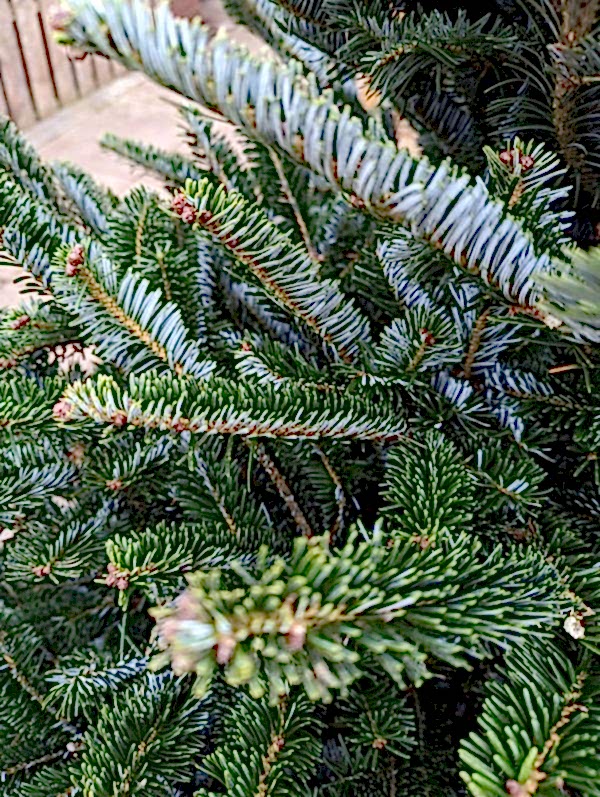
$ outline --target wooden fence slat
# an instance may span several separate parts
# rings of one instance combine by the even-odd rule
[[[46,61],[55,99],[60,104],[61,100],[59,94],[55,76],[54,67],[49,47],[47,34],[44,21],[40,7],[38,5],[37,14],[38,22],[42,39]]]
[[[3,102],[4,110],[7,115],[12,118],[13,115],[8,95],[6,89],[2,68],[2,63],[0,59],[0,93],[2,97]]]
[[[89,55],[83,60],[77,60],[63,47],[57,45],[50,34],[47,22],[47,11],[51,0],[0,0],[0,111],[5,113],[21,126],[26,126],[39,119],[52,114],[59,108],[95,90],[119,76],[123,71],[103,59]]]
[[[39,113],[30,75],[28,60],[24,48],[19,25],[18,25],[13,4],[13,0],[7,0],[9,9],[12,19],[11,23],[13,30],[23,74],[32,109],[36,119],[39,119]]]

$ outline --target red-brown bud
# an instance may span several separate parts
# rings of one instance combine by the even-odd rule
[[[534,158],[532,156],[525,154],[520,154],[519,159],[521,166],[523,171],[528,171],[534,166],[535,162]]]
[[[124,411],[120,410],[112,414],[111,421],[112,425],[118,428],[122,428],[127,425],[128,420],[127,415]]]
[[[79,467],[83,464],[85,457],[85,446],[81,443],[76,443],[69,449],[68,449],[66,454],[68,459],[75,465]]]
[[[58,5],[52,5],[48,11],[48,21],[52,30],[59,31],[64,31],[73,20],[73,15],[71,11]]]
[[[181,211],[180,216],[183,222],[190,225],[195,223],[196,219],[196,212],[195,208],[191,205],[187,204]]]
[[[186,197],[183,193],[177,193],[172,199],[171,204],[171,208],[181,219],[185,224],[194,224],[197,219],[197,212],[193,205],[189,203]]]
[[[79,269],[85,262],[85,250],[82,244],[75,244],[68,254],[65,269],[65,274],[70,277],[74,276],[78,273]]]
[[[25,315],[21,315],[15,319],[10,323],[10,327],[14,330],[18,330],[25,326],[29,324],[30,320],[31,320],[29,316]]]
[[[68,401],[64,399],[61,399],[54,405],[53,410],[53,416],[58,420],[68,420],[71,416],[73,409],[73,405]]]
[[[106,488],[115,492],[120,491],[123,487],[122,479],[116,478],[106,482]]]
[[[104,580],[105,584],[110,587],[115,587],[122,592],[128,588],[129,584],[128,574],[121,571],[119,569],[114,563],[109,563],[107,566],[107,574]]]
[[[422,340],[425,345],[430,346],[434,344],[436,340],[432,333],[424,328],[420,330]]]
[[[171,207],[173,211],[179,214],[188,203],[184,194],[182,193],[178,193],[173,196],[171,203]]]

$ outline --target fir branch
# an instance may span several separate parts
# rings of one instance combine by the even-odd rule
[[[505,646],[528,635],[544,635],[543,626],[557,621],[564,598],[554,570],[540,561],[536,587],[531,582],[530,563],[513,554],[508,560],[499,548],[481,561],[477,554],[479,546],[463,536],[443,547],[419,552],[411,543],[387,542],[377,529],[372,537],[365,534],[362,542],[353,534],[340,552],[332,553],[323,538],[296,537],[292,559],[267,562],[265,549],[254,571],[233,565],[245,587],[229,590],[222,585],[220,573],[197,573],[190,579],[191,585],[178,604],[156,610],[159,634],[168,653],[156,660],[157,667],[170,659],[176,672],[197,672],[197,691],[204,694],[218,666],[231,686],[247,685],[256,697],[268,691],[273,705],[291,684],[302,683],[310,699],[331,701],[331,690],[344,692],[362,673],[361,663],[367,655],[373,657],[401,685],[407,676],[419,683],[426,675],[426,651],[457,666],[465,665],[464,653],[484,659],[489,653],[487,643],[494,641]]]
[[[581,146],[580,135],[577,123],[578,116],[576,110],[578,104],[583,105],[583,98],[579,89],[587,78],[596,83],[600,81],[598,67],[595,75],[581,75],[580,70],[586,59],[572,58],[571,51],[577,52],[584,40],[592,34],[598,13],[598,4],[594,1],[579,8],[574,4],[564,4],[561,10],[562,23],[560,41],[550,47],[554,63],[554,89],[552,99],[553,122],[560,150],[567,164],[580,174],[586,189],[593,194],[597,191],[597,175],[590,166],[587,148]],[[597,47],[597,40],[592,43]],[[597,91],[593,96],[598,97]]]
[[[579,340],[599,338],[597,252],[570,247],[571,237],[593,241],[595,136],[598,1],[504,0],[496,19],[404,7],[400,1],[228,0],[284,57],[252,56],[225,36],[138,0],[69,0],[52,18],[61,39],[110,55],[210,107],[183,109],[192,157],[125,140],[106,143],[165,179],[173,200],[139,187],[119,201],[73,166],[46,167],[11,125],[0,121],[0,262],[26,269],[25,287],[41,299],[0,311],[0,359],[11,371],[0,375],[0,627],[0,779],[7,797],[203,796],[378,797],[472,793],[474,797],[528,797],[550,791],[600,795],[597,715],[600,588],[597,547],[600,432],[598,351]],[[584,155],[571,179],[554,152],[553,87],[557,78],[570,80],[564,130]],[[395,145],[399,113],[416,121],[425,158],[413,158]],[[94,373],[64,358],[66,344],[94,357]],[[457,739],[473,730],[461,747],[466,785],[457,784]],[[151,667],[169,665],[176,674],[150,675],[146,659],[161,648]],[[371,83],[357,93],[356,67],[370,71]],[[449,151],[473,176],[442,160]],[[234,124],[222,137],[216,115]]]
[[[112,134],[105,134],[100,141],[101,146],[146,169],[152,173],[158,174],[174,185],[183,185],[188,178],[197,180],[202,178],[203,172],[192,160],[177,153],[170,153],[147,144],[143,144],[132,139],[121,138]]]
[[[111,665],[92,655],[86,658],[85,654],[80,656],[75,655],[60,660],[55,668],[46,674],[46,680],[50,687],[44,698],[43,705],[57,711],[60,716],[70,720],[81,715],[92,719],[97,707],[97,703],[104,695],[113,694],[122,686],[145,670],[147,663],[145,659],[132,659]]]
[[[56,275],[55,280],[58,284],[55,290],[62,305],[70,309],[95,342],[99,354],[113,360],[127,371],[140,370],[144,367],[153,367],[159,370],[171,369],[178,374],[188,373],[208,377],[215,364],[202,358],[198,344],[189,338],[182,321],[180,310],[172,303],[163,301],[160,291],[150,291],[149,281],[129,270],[120,279],[114,266],[99,245],[93,243],[86,252],[82,244],[60,253],[60,262],[64,264],[65,275]],[[77,256],[77,267],[69,266],[68,258]]]
[[[123,793],[148,797],[158,797],[180,780],[189,776],[196,756],[204,747],[203,733],[208,719],[203,705],[191,700],[183,693],[182,684],[169,679],[147,676],[145,680],[118,695],[113,706],[105,705],[100,709],[98,722],[87,731],[84,737],[84,747],[77,773],[79,785],[85,797],[101,794]]]
[[[408,440],[388,450],[386,458],[386,475],[383,495],[387,504],[383,509],[384,515],[397,523],[399,532],[425,549],[443,535],[458,530],[472,518],[471,508],[474,502],[474,481],[456,447],[441,434],[432,431],[420,438]]]
[[[204,524],[209,523],[213,529],[213,535],[218,532],[232,549],[247,552],[254,551],[258,545],[272,538],[272,526],[268,512],[265,506],[250,489],[241,465],[232,454],[231,449],[226,450],[219,438],[200,441],[196,446],[191,442],[188,462],[189,470],[183,472],[182,477],[176,476],[171,491],[174,499],[183,510],[185,518],[190,522]]]
[[[323,464],[335,487],[335,497],[338,509],[337,515],[329,531],[331,543],[335,542],[337,536],[344,528],[344,521],[347,502],[343,485],[339,476],[336,472],[326,454],[319,447],[314,446]]]
[[[164,6],[153,12],[133,1],[107,0],[95,6],[73,3],[74,14],[62,37],[80,47],[99,50],[134,69],[144,68],[153,76],[222,114],[268,145],[274,144],[337,188],[344,190],[357,206],[391,221],[409,226],[415,235],[447,253],[458,264],[479,273],[488,284],[497,285],[510,300],[524,306],[537,306],[540,297],[531,278],[552,268],[548,255],[540,254],[516,221],[506,216],[502,206],[490,198],[482,183],[471,184],[469,178],[443,164],[436,169],[424,160],[417,162],[391,144],[367,138],[361,124],[345,110],[340,112],[327,94],[318,101],[312,99],[294,63],[285,70],[269,61],[252,59],[244,50],[218,38],[211,42],[207,30],[173,18]],[[157,41],[153,52],[162,52],[156,33],[161,30],[161,41],[193,42],[194,59],[182,62],[187,78],[174,77],[167,56],[148,62],[142,42]],[[237,86],[231,81],[243,70],[248,73],[244,97],[237,96]],[[110,44],[101,30],[109,13],[113,37]],[[135,27],[129,23],[129,8],[135,8]],[[268,84],[274,88],[268,98],[261,87]],[[128,35],[114,38],[118,27]]]
[[[108,218],[118,201],[112,193],[102,188],[88,175],[73,165],[66,163],[55,163],[52,168],[58,182],[67,199],[72,203],[74,210],[73,214],[76,221],[80,219],[90,228],[101,235],[108,231]]]
[[[272,794],[283,794],[295,797],[303,796],[320,751],[319,733],[322,727],[313,708],[303,695],[297,693],[287,698],[283,698],[272,708],[263,700],[254,700],[241,692],[236,711],[226,710],[218,748],[203,761],[203,770],[233,793],[249,797],[265,797]],[[214,793],[201,788],[198,797],[213,797]]]
[[[98,580],[117,589],[120,606],[126,608],[130,597],[137,590],[142,590],[154,601],[164,598],[171,599],[183,585],[183,574],[193,569],[223,566],[235,558],[242,559],[246,556],[244,535],[240,533],[233,537],[229,529],[216,528],[203,518],[203,522],[170,524],[162,523],[138,533],[114,536],[106,542],[106,553],[109,561],[106,574]],[[56,692],[60,697],[64,690],[57,686]]]
[[[593,701],[597,688],[597,672],[589,672],[590,662],[586,656],[574,667],[567,655],[556,647],[542,646],[532,640],[523,651],[515,650],[508,654],[502,680],[490,681],[487,686],[488,693],[479,722],[480,732],[463,741],[459,754],[465,768],[461,775],[473,797],[488,797],[508,793],[516,797],[529,797],[542,788],[583,788],[596,782],[597,750],[600,740],[600,729],[597,706]],[[508,739],[502,732],[509,727]],[[581,762],[585,759],[586,765],[582,771]],[[524,702],[528,708],[523,712]]]
[[[69,742],[66,749],[62,748],[42,756],[32,761],[24,761],[20,763],[6,768],[1,772],[4,778],[36,769],[40,766],[50,764],[63,759],[69,754],[78,753],[84,745],[80,742]],[[76,787],[71,787],[73,788],[56,797],[69,797],[73,792]]]
[[[344,361],[349,362],[357,356],[360,343],[369,341],[369,325],[365,318],[341,292],[337,283],[331,280],[319,279],[316,265],[304,253],[303,248],[293,245],[258,208],[254,208],[239,195],[226,193],[222,188],[216,189],[206,180],[199,183],[187,182],[183,196],[188,204],[182,206],[180,213],[186,213],[189,207],[189,220],[204,227],[239,261],[247,267],[277,301],[333,347]],[[306,296],[305,287],[300,291],[293,285],[299,280],[311,285],[310,297]]]
[[[472,328],[468,349],[465,358],[463,368],[463,374],[466,379],[471,379],[472,371],[476,356],[481,343],[482,336],[489,317],[492,313],[492,309],[488,307],[480,314]]]
[[[63,380],[51,378],[37,383],[17,375],[0,375],[0,428],[3,432],[12,430],[19,431],[38,429],[46,425],[51,425],[53,414],[53,408],[59,398],[64,386]]]
[[[376,440],[396,440],[404,435],[405,424],[397,409],[382,399],[375,408],[368,399],[337,395],[288,385],[276,389],[266,384],[258,395],[250,386],[213,377],[210,388],[185,380],[177,382],[169,378],[147,375],[136,379],[131,377],[127,389],[122,389],[112,378],[100,376],[95,385],[90,382],[77,383],[67,389],[65,395],[68,417],[89,417],[99,423],[112,424],[119,428],[127,425],[181,432],[242,435],[252,437],[320,438],[324,437]]]
[[[0,171],[10,173],[20,186],[32,196],[42,201],[50,201],[58,199],[58,193],[51,170],[44,166],[34,149],[22,136],[13,122],[3,116],[0,120]]]

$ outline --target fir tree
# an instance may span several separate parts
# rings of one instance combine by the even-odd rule
[[[0,316],[0,546],[0,685],[1,793],[10,796],[276,797],[600,795],[600,679],[599,421],[600,255],[575,244],[597,196],[592,72],[598,3],[519,4],[513,27],[501,24],[513,4],[503,3],[496,18],[395,8],[387,2],[353,5],[332,0],[230,0],[234,11],[287,57],[253,56],[225,38],[138,0],[74,0],[53,18],[62,42],[142,70],[196,104],[181,107],[191,146],[189,157],[107,136],[104,145],[165,178],[166,192],[137,189],[120,200],[68,164],[44,164],[8,120],[0,127],[0,218],[4,262],[24,268],[30,298]],[[577,33],[555,56],[583,79],[564,109],[584,159],[572,163],[560,137],[526,121],[537,90],[528,56],[551,70],[536,38],[555,33],[558,19]],[[389,123],[399,108],[428,133],[426,158],[399,149]],[[368,111],[361,105],[357,73],[365,73],[381,97]],[[518,69],[533,81],[503,116]],[[465,127],[462,120],[488,90],[490,100]],[[215,116],[232,124],[231,138],[216,133]]]

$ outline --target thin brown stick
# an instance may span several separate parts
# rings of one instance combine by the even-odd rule
[[[481,339],[489,316],[492,312],[491,308],[486,308],[481,314],[476,321],[472,332],[468,350],[466,356],[463,370],[464,376],[467,380],[471,378],[472,369],[476,355],[481,343]]]
[[[263,444],[261,442],[256,448],[257,459],[271,480],[287,507],[293,519],[303,535],[310,538],[314,533],[309,523],[297,502],[290,488],[285,479],[267,452]]]
[[[282,162],[274,150],[269,149],[269,153],[279,177],[285,198],[292,210],[308,253],[312,260],[319,263],[322,259],[313,244],[307,226],[301,213],[297,202],[292,191],[284,171]]]
[[[344,521],[344,516],[346,505],[346,498],[341,480],[331,464],[330,460],[322,450],[315,446],[315,449],[319,455],[326,470],[332,480],[335,487],[335,496],[338,507],[338,514],[336,519],[330,530],[330,540],[334,541],[338,533],[343,529]]]

